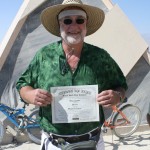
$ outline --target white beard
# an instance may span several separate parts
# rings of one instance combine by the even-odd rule
[[[61,27],[60,29],[60,33],[63,40],[69,45],[70,45],[78,44],[84,41],[84,38],[86,34],[86,29],[81,32],[80,34],[74,35],[67,35]]]

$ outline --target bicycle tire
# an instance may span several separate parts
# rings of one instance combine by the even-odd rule
[[[0,120],[0,142],[1,144],[4,136],[4,129],[3,124]]]
[[[37,144],[41,144],[41,131],[40,127],[36,127],[32,128],[27,128],[27,132],[28,136],[30,139],[31,140]],[[39,114],[38,116],[38,114],[39,110],[35,110],[28,116],[31,118],[38,119]],[[28,121],[28,125],[32,125],[33,123],[34,122],[29,123]]]
[[[130,122],[130,124],[125,124],[125,122],[126,120],[122,117],[120,113],[117,113],[114,117],[113,122],[113,126],[115,126],[115,128],[113,128],[114,133],[117,137],[122,138],[124,138],[132,135],[137,129],[140,124],[141,120],[141,112],[139,108],[138,107],[131,104],[128,104],[126,105],[121,108],[120,109]]]

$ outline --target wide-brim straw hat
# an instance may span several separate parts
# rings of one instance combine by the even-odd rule
[[[58,16],[60,12],[66,8],[74,6],[80,8],[86,12],[88,18],[87,25],[87,32],[86,36],[90,35],[97,31],[102,25],[104,21],[105,16],[103,10],[100,9],[100,8],[84,4],[83,4],[81,0],[64,0],[62,4],[55,5],[48,7],[42,11],[41,16],[41,21],[43,25],[48,31],[54,35],[61,37],[60,36],[60,32],[58,20]]]

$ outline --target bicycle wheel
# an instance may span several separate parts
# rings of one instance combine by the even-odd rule
[[[0,120],[0,142],[1,144],[4,136],[4,128],[2,122]]]
[[[126,104],[128,105],[123,106],[120,110],[128,120],[130,122],[126,122],[128,121],[120,114],[122,113],[117,113],[114,117],[113,122],[113,126],[115,126],[114,130],[113,128],[114,134],[118,137],[123,138],[127,137],[131,135],[135,132],[139,125],[141,121],[141,112],[139,108],[130,104]]]
[[[30,114],[31,115],[28,117],[33,119],[29,120],[28,125],[31,125],[32,127],[27,128],[27,132],[30,139],[34,142],[38,144],[41,144],[41,131],[40,126],[34,126],[38,124],[39,125],[38,119],[39,115],[38,114],[39,110],[36,110],[34,111]]]

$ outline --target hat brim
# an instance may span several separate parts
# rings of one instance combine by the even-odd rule
[[[82,4],[60,4],[58,5],[54,5],[47,8],[42,11],[41,16],[41,21],[44,27],[51,33],[56,36],[60,37],[60,32],[59,28],[58,17],[57,17],[60,12],[67,7],[71,7],[73,6],[78,7],[85,11],[87,15],[88,19],[87,26],[87,32],[86,36],[90,35],[97,31],[102,25],[104,21],[105,17],[103,10],[100,9],[96,7],[88,5]]]

